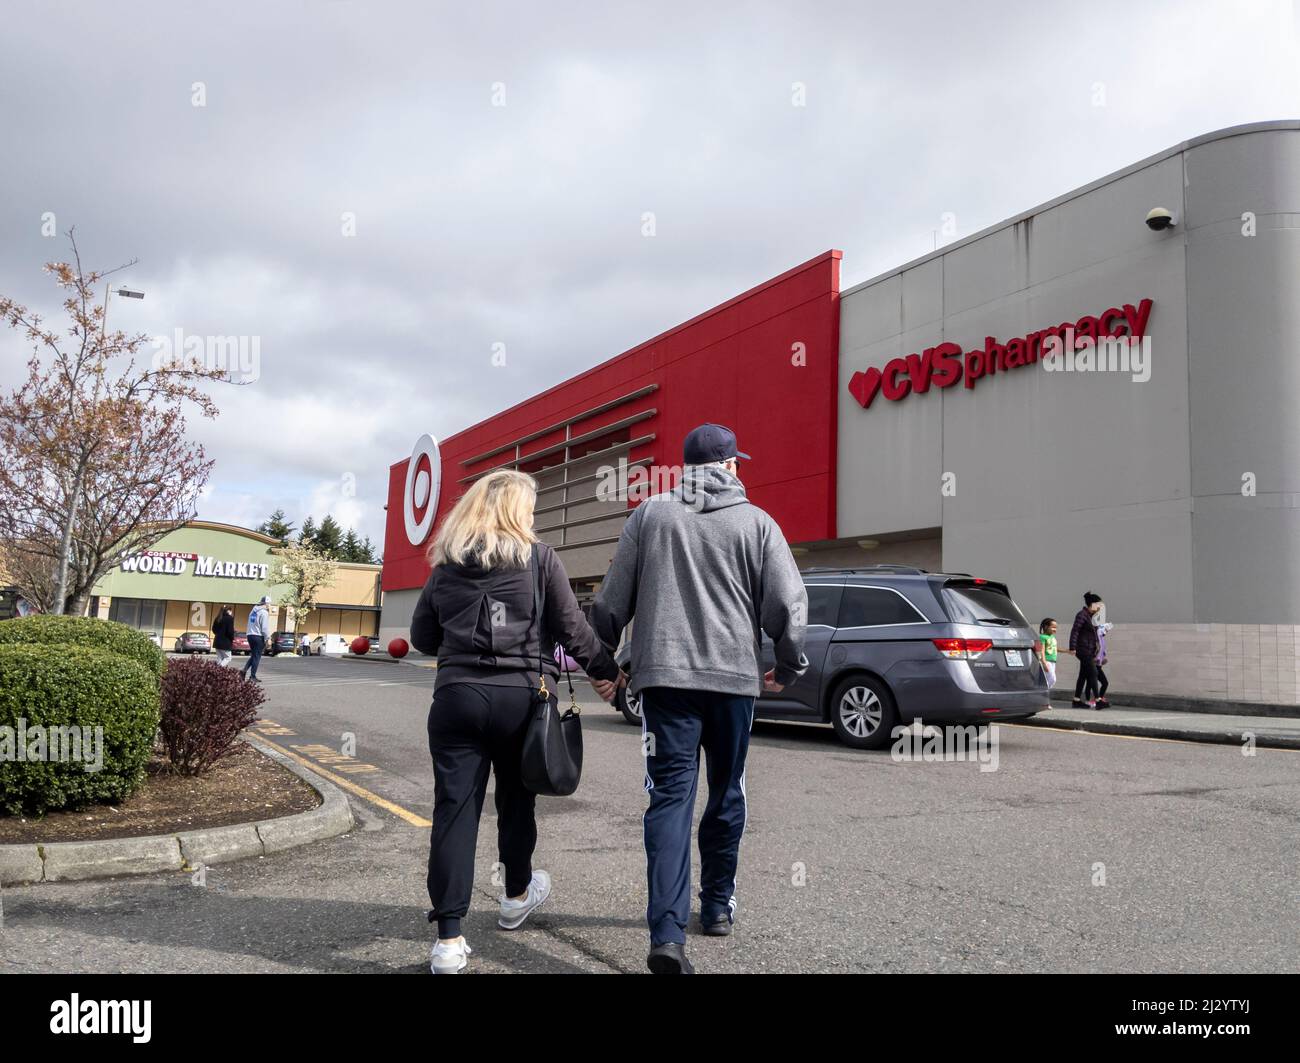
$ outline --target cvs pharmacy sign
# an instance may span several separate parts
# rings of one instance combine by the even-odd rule
[[[948,388],[962,382],[966,389],[973,389],[981,379],[1031,365],[1053,353],[1095,346],[1100,342],[1139,341],[1144,337],[1153,301],[1144,298],[1138,303],[1109,308],[1101,313],[1054,325],[1002,342],[988,335],[982,346],[966,350],[952,341],[889,361],[883,368],[871,368],[854,373],[847,386],[860,406],[867,409],[879,394],[892,403],[913,394],[925,394],[931,387]]]

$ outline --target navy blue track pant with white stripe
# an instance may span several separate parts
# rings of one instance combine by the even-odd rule
[[[705,924],[732,913],[740,839],[746,822],[745,765],[753,719],[754,697],[666,687],[641,690],[646,761],[646,786],[651,800],[643,821],[648,870],[649,902],[647,916],[652,946],[670,942],[684,943],[690,908],[690,845],[701,748],[705,756],[709,795],[698,833],[701,862],[700,916]]]

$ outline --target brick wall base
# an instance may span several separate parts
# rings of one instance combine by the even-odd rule
[[[1300,625],[1170,624],[1117,624],[1107,636],[1108,663],[1105,670],[1112,690],[1171,697],[1300,706]],[[1058,659],[1058,681],[1055,693],[1072,691],[1077,677],[1077,661],[1063,652]],[[1067,644],[1070,620],[1059,621],[1058,640],[1062,648]]]

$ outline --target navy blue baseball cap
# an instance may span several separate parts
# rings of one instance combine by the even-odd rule
[[[707,422],[692,430],[686,437],[683,450],[684,464],[693,465],[725,461],[734,458],[749,459],[751,455],[738,451],[735,434],[727,427]]]

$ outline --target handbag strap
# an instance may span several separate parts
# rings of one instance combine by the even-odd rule
[[[543,668],[544,655],[543,638],[544,614],[544,599],[538,552],[538,546],[535,542],[532,547],[530,563],[534,582],[534,619],[537,630],[538,646],[538,656],[539,694],[544,698],[549,698],[549,691],[545,683],[545,676]],[[560,665],[563,669],[567,681],[570,698],[570,709],[576,715],[580,710],[577,702],[566,650],[563,646],[559,647],[561,656]]]
[[[543,698],[549,698],[549,691],[546,686],[543,665],[543,643],[544,601],[538,551],[538,545],[534,543],[531,550],[530,564],[534,586],[534,622],[537,630],[538,650],[538,668],[539,682],[538,693]]]
[[[561,659],[560,663],[567,682],[570,699],[570,710],[577,716],[580,712],[572,680],[571,672],[568,665],[569,656],[565,647],[561,646],[560,649]]]

